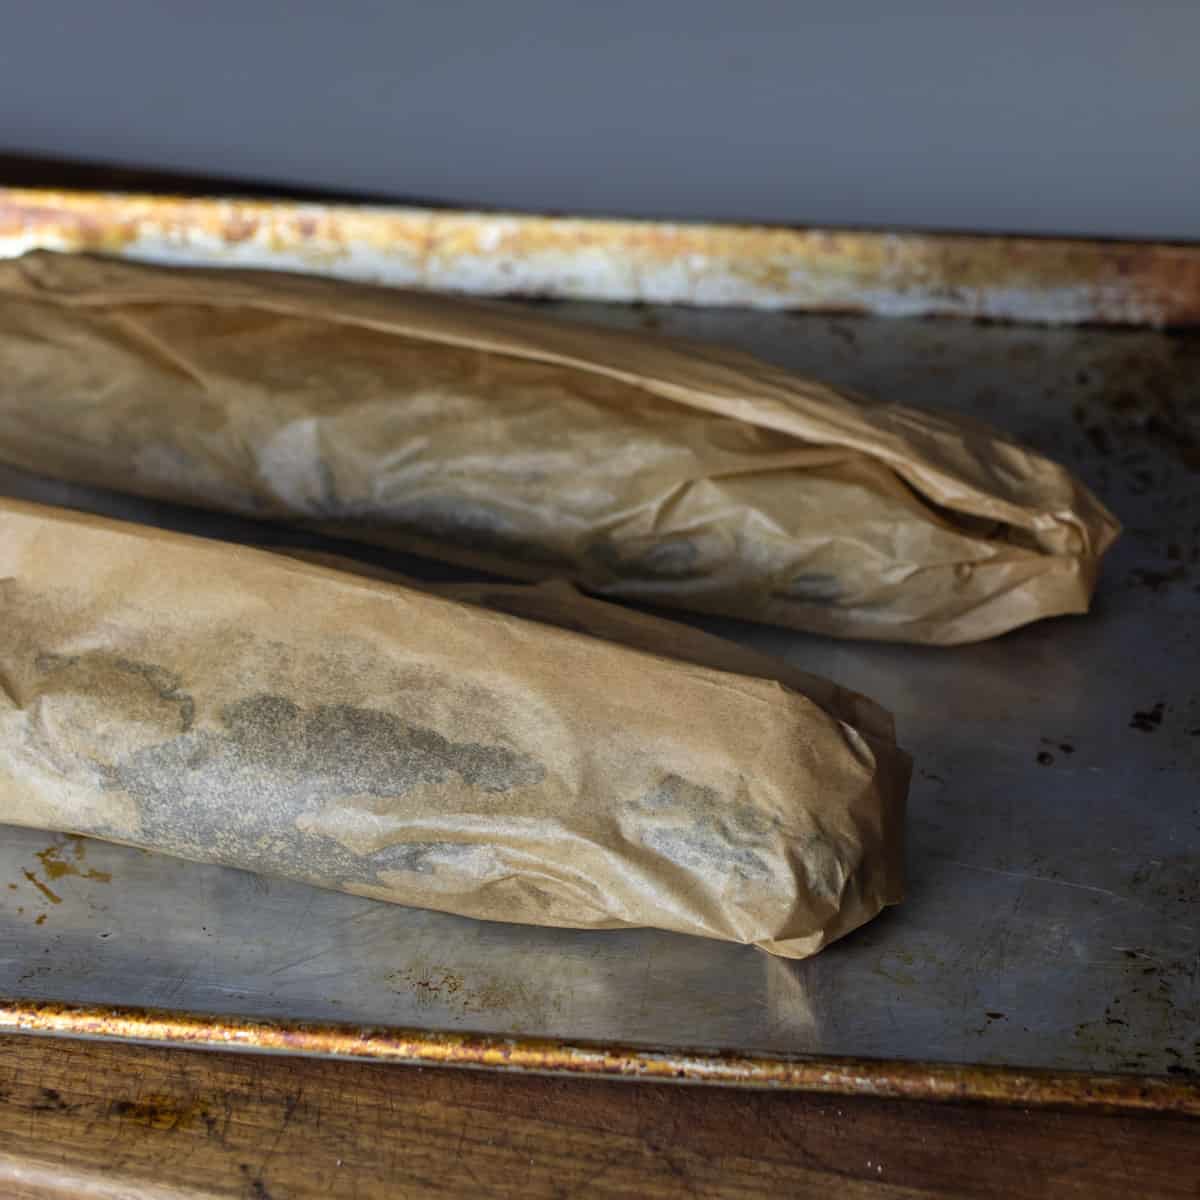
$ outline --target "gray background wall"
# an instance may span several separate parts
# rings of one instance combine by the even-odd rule
[[[1200,3],[1195,0],[1046,0],[1042,3],[965,0],[795,0],[645,0],[641,3],[532,0],[431,0],[427,4],[253,0],[43,0],[4,6],[0,64],[0,149],[481,205],[600,213],[1186,238],[1200,238]]]

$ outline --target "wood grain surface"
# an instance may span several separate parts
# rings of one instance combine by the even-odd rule
[[[420,1197],[779,1197],[1200,1197],[1200,1121],[1177,1117],[1132,1117],[977,1106],[924,1104],[662,1085],[566,1080],[127,1046],[12,1036],[0,1038],[0,1196],[9,1199],[155,1200]]]

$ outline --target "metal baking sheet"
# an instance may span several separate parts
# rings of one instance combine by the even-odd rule
[[[965,1091],[1002,1094],[992,1067],[1113,1074],[1134,1080],[1159,1075],[1200,1111],[1200,766],[1200,336],[1138,329],[1044,328],[919,320],[565,302],[549,306],[562,317],[724,341],[861,392],[972,414],[1007,429],[1074,468],[1124,520],[1127,532],[1107,560],[1093,614],[1041,623],[981,646],[938,649],[837,642],[723,620],[696,622],[866,692],[891,708],[916,765],[910,808],[909,895],[905,903],[811,960],[788,963],[749,949],[657,932],[566,932],[491,924],[393,906],[36,831],[0,828],[0,996],[0,1027],[556,1069],[582,1069],[586,1053],[633,1054],[633,1072],[710,1076],[724,1057],[683,1052],[722,1049],[753,1065],[718,1080],[870,1089],[930,1064],[913,1094],[938,1094],[939,1064],[979,1064]],[[257,543],[319,540],[274,528],[102,495],[4,471],[1,490]],[[350,552],[420,573],[419,563],[357,549]],[[154,1017],[103,1012],[112,1006],[163,1009]],[[841,1078],[829,1063],[876,1061]]]

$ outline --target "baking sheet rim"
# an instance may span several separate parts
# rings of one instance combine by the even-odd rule
[[[1020,235],[845,229],[562,215],[240,197],[3,186],[0,180],[0,257],[39,248],[94,252],[165,262],[307,271],[385,284],[487,295],[832,312],[892,316],[940,316],[1056,325],[1087,323],[1159,327],[1200,326],[1200,244]]]
[[[581,1077],[686,1083],[926,1101],[979,1101],[999,1104],[1151,1112],[1200,1117],[1200,1081],[1131,1074],[1105,1074],[998,1066],[821,1056],[784,1056],[640,1047],[607,1043],[387,1027],[268,1020],[157,1009],[61,1003],[26,999],[0,999],[0,1032],[134,1042],[181,1048],[232,1050],[430,1066],[450,1066]]]

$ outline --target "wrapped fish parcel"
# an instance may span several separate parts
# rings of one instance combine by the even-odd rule
[[[704,665],[722,647],[685,637],[690,661],[636,647],[649,627],[627,628],[625,644],[296,557],[5,498],[0,515],[0,822],[86,835],[405,904],[493,920],[594,929],[647,926],[755,945],[788,958],[810,955],[902,897],[903,812],[910,767],[879,707],[788,667],[774,680],[766,660],[748,652],[752,674]],[[570,594],[505,599],[503,587],[495,602],[556,609],[561,625]],[[605,631],[598,609],[579,627]]]
[[[0,264],[0,461],[75,482],[304,526],[523,579],[568,578],[594,593],[847,637],[944,644],[977,641],[1044,617],[1087,610],[1101,559],[1119,526],[1095,497],[1064,468],[985,426],[892,403],[873,404],[732,350],[556,321],[519,308],[278,273],[167,268],[40,252]]]

